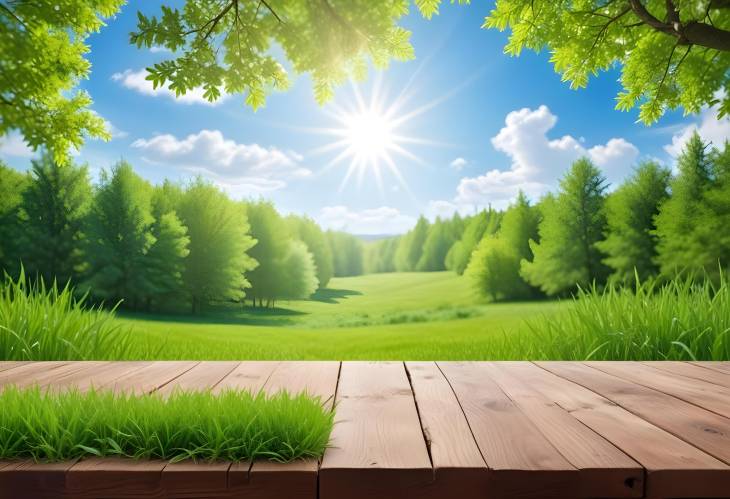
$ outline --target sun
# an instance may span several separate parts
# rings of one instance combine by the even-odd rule
[[[372,109],[367,109],[344,116],[346,139],[352,152],[356,159],[369,161],[380,157],[387,153],[392,147],[395,139],[393,135],[394,124],[385,116]]]

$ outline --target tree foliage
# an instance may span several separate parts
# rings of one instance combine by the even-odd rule
[[[474,250],[485,235],[492,235],[499,229],[501,214],[494,210],[484,210],[472,217],[467,221],[460,239],[455,242],[449,250],[445,259],[445,265],[447,269],[455,271],[459,275],[463,274],[470,260],[472,254]]]
[[[611,280],[627,284],[636,283],[636,275],[643,282],[649,277],[657,274],[659,269],[656,264],[657,250],[656,226],[654,221],[660,206],[669,197],[668,188],[671,172],[654,162],[646,162],[638,166],[633,174],[615,191],[609,195],[606,201],[607,232],[606,239],[597,243],[597,247],[607,255],[604,262],[613,269]]]
[[[280,264],[282,273],[285,277],[282,282],[283,287],[279,296],[285,299],[304,299],[308,298],[316,291],[319,286],[316,274],[316,267],[314,257],[309,251],[306,244],[299,240],[289,240],[287,253]]]
[[[0,274],[4,271],[15,277],[19,273],[20,261],[23,254],[23,247],[21,239],[22,233],[20,218],[22,195],[29,181],[28,176],[21,173],[7,166],[0,160]]]
[[[23,193],[22,211],[21,215],[24,219],[23,240],[23,261],[29,275],[42,277],[48,284],[55,279],[63,285],[82,270],[83,261],[84,232],[87,214],[91,206],[92,195],[88,175],[88,169],[84,166],[77,166],[70,162],[58,163],[49,154],[44,154],[41,158],[32,162],[31,179],[27,188]]]
[[[247,252],[256,244],[256,240],[249,235],[249,225],[242,205],[231,200],[219,189],[198,177],[183,190],[176,212],[187,229],[190,241],[183,274],[183,280],[193,313],[197,313],[212,300],[243,300],[246,290],[250,285],[244,274],[255,267],[256,262]]]
[[[626,110],[638,105],[640,109],[640,119],[647,124],[655,122],[667,110],[682,106],[687,113],[697,113],[704,106],[718,103],[720,118],[730,112],[730,74],[730,2],[722,0],[584,0],[571,2],[548,0],[497,0],[495,7],[485,21],[484,27],[512,30],[504,52],[518,56],[524,48],[539,51],[546,48],[552,53],[551,61],[558,73],[575,88],[586,87],[590,76],[611,69],[617,64],[622,66],[620,79],[623,89],[618,96],[617,109]],[[723,97],[717,98],[718,92],[725,92]]]
[[[257,266],[248,273],[247,277],[252,286],[248,295],[253,299],[271,301],[283,296],[286,278],[283,270],[282,263],[289,252],[291,236],[285,221],[276,210],[271,202],[265,201],[258,201],[245,203],[245,210],[250,226],[250,233],[257,243],[248,253],[257,261]]]
[[[103,171],[90,216],[87,253],[89,265],[89,277],[84,285],[93,295],[113,304],[123,299],[126,306],[136,309],[145,298],[150,285],[148,280],[146,255],[155,240],[150,230],[154,221],[151,212],[152,186],[134,172],[130,164],[123,161],[112,168],[111,172]]]
[[[330,246],[333,258],[334,270],[334,276],[339,277],[345,277],[359,275],[363,273],[364,267],[364,253],[362,241],[353,235],[341,232],[327,231],[326,235]]]
[[[325,288],[334,273],[332,252],[324,233],[320,227],[311,218],[290,215],[287,220],[291,234],[297,239],[303,242],[313,257],[316,270],[316,276],[319,288]]]
[[[415,270],[423,252],[423,246],[428,236],[429,224],[428,220],[423,216],[421,216],[412,230],[399,239],[400,241],[395,256],[395,266],[398,271],[413,271]]]
[[[677,161],[679,173],[671,182],[671,197],[662,206],[656,218],[656,233],[659,237],[657,260],[664,275],[671,276],[684,271],[695,271],[715,273],[720,266],[727,266],[730,262],[730,241],[727,235],[727,227],[722,224],[727,221],[730,210],[727,199],[728,190],[728,148],[726,144],[723,153],[708,151],[708,146],[696,132],[689,140]]]
[[[34,150],[45,146],[55,161],[61,163],[67,161],[67,152],[71,147],[81,148],[85,137],[109,138],[103,119],[90,110],[91,98],[85,91],[75,89],[79,81],[88,77],[91,63],[84,57],[89,50],[85,39],[104,25],[104,19],[113,16],[123,4],[124,0],[96,0],[92,2],[81,0],[57,0],[52,6],[26,1],[0,2],[0,136],[16,128]]]
[[[523,299],[535,296],[535,291],[523,278],[520,274],[521,262],[531,262],[533,257],[530,241],[537,241],[540,215],[537,209],[531,206],[524,193],[520,192],[514,204],[505,212],[499,231],[495,234],[486,234],[479,243],[471,256],[465,275],[471,279],[477,293],[492,300]]]
[[[560,190],[556,196],[544,198],[539,207],[543,217],[539,227],[540,242],[530,242],[530,247],[534,255],[533,262],[524,261],[521,268],[522,274],[529,283],[552,295],[573,290],[576,285],[586,286],[595,281],[602,281],[608,272],[602,261],[603,255],[596,246],[597,241],[602,240],[605,227],[604,202],[605,181],[599,170],[585,157],[575,162],[560,183]]]

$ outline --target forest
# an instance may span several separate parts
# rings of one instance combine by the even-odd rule
[[[47,283],[70,284],[96,301],[142,311],[170,310],[197,313],[213,302],[235,302],[256,307],[274,307],[277,301],[308,298],[332,278],[384,272],[423,272],[449,270],[466,275],[478,294],[489,300],[520,300],[569,295],[580,288],[610,284],[629,285],[655,278],[667,279],[691,272],[716,281],[730,262],[730,236],[725,229],[730,223],[730,147],[714,148],[695,134],[677,160],[676,173],[652,161],[642,162],[625,182],[611,190],[600,170],[585,158],[576,161],[563,176],[559,189],[532,204],[522,192],[506,211],[488,210],[431,222],[422,216],[407,234],[366,242],[351,234],[323,230],[308,216],[281,215],[270,201],[260,200],[235,201],[211,183],[197,177],[182,185],[169,181],[154,186],[135,173],[131,164],[121,161],[92,185],[87,166],[56,163],[48,154],[33,162],[28,174],[0,165],[0,266],[12,277],[22,272]]]

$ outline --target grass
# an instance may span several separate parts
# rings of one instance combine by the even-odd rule
[[[24,332],[12,337],[0,329],[0,353],[4,359],[144,359],[237,360],[255,359],[350,360],[545,360],[667,360],[730,360],[730,289],[725,278],[718,286],[685,280],[662,287],[647,282],[634,291],[627,289],[587,290],[573,300],[520,303],[480,303],[464,279],[448,272],[384,274],[335,279],[311,300],[284,302],[275,309],[254,309],[231,304],[210,309],[203,316],[118,313],[116,317],[95,309],[86,317],[64,292],[59,306],[53,306],[52,291],[36,297],[21,297],[17,310],[10,306],[6,291],[0,304],[0,322],[3,326]],[[48,326],[42,318],[47,313]]]
[[[126,358],[132,342],[127,330],[114,319],[114,314],[101,309],[85,306],[85,298],[75,299],[70,289],[64,288],[60,290],[53,286],[47,288],[43,283],[30,284],[22,274],[17,281],[7,279],[0,284],[0,360],[69,360]]]
[[[307,457],[322,457],[333,425],[334,412],[323,408],[319,400],[302,394],[294,396],[282,391],[272,396],[230,390],[215,394],[208,392],[173,392],[168,398],[157,395],[137,395],[109,392],[45,391],[38,388],[24,389],[6,387],[0,394],[0,459],[31,458],[37,460],[56,461],[88,456],[113,456],[178,461],[186,459],[235,461],[265,459],[284,462]]]

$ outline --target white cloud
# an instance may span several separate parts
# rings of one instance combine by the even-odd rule
[[[730,140],[730,117],[727,116],[720,120],[717,117],[718,109],[716,105],[705,109],[701,112],[698,121],[685,127],[677,133],[673,135],[671,144],[664,146],[665,151],[671,156],[675,157],[679,155],[687,142],[696,130],[705,141],[710,141],[714,146],[721,147],[726,140]]]
[[[152,46],[148,49],[153,53],[167,53],[171,52],[168,48],[161,46]]]
[[[317,220],[323,228],[344,231],[355,234],[368,235],[393,234],[405,233],[416,224],[416,218],[402,213],[396,208],[385,206],[357,211],[351,209],[345,206],[339,205],[337,206],[329,206],[322,208]]]
[[[457,158],[453,160],[450,164],[450,166],[454,169],[458,171],[460,171],[466,166],[468,162],[462,157],[457,157]]]
[[[493,169],[477,177],[462,179],[457,189],[456,203],[483,206],[489,203],[498,208],[506,207],[521,188],[528,196],[536,197],[554,187],[559,179],[574,161],[583,156],[589,157],[597,166],[601,167],[610,182],[617,182],[630,172],[632,165],[640,155],[638,149],[623,138],[613,138],[604,145],[600,144],[589,148],[584,147],[583,140],[569,135],[554,139],[548,138],[548,132],[554,128],[558,117],[551,113],[547,106],[543,105],[535,110],[525,108],[508,113],[504,127],[491,140],[493,147],[509,156],[512,161],[509,170]]]
[[[0,136],[0,155],[29,158],[35,156],[36,154],[31,147],[27,145],[21,134],[18,131],[14,130],[3,136]]]
[[[204,98],[204,90],[201,88],[196,88],[187,92],[186,94],[176,97],[175,93],[165,86],[154,89],[152,81],[146,80],[147,72],[143,69],[136,71],[128,69],[123,72],[112,74],[112,80],[120,82],[125,87],[134,90],[144,95],[168,97],[180,103],[187,104],[202,104],[212,106],[216,106],[222,103],[231,96],[228,94],[222,94],[215,102],[210,102]]]
[[[311,171],[301,165],[302,156],[293,152],[284,152],[273,147],[268,148],[255,144],[241,144],[225,138],[219,130],[202,130],[196,134],[191,134],[181,140],[170,134],[157,135],[149,139],[138,139],[132,143],[132,147],[141,150],[144,158],[149,161],[183,168],[189,171],[203,174],[213,179],[232,194],[245,195],[255,192],[269,191],[284,188],[289,180],[311,176]]]

